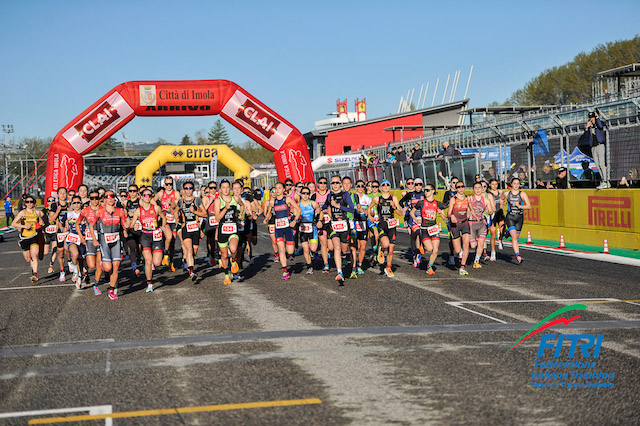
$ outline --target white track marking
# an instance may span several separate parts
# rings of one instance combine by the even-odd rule
[[[39,285],[35,284],[31,286],[18,287],[0,288],[0,291],[15,290],[37,289],[44,288],[72,286],[75,286],[75,284],[65,284],[43,285]]]
[[[0,419],[4,418],[33,417],[53,414],[76,413],[88,412],[89,415],[110,414],[112,413],[112,405],[102,405],[100,406],[74,407],[57,409],[39,410],[18,412],[6,413],[0,413]],[[114,420],[108,417],[105,421],[105,426],[112,426]]]

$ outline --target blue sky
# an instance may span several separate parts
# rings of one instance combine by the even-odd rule
[[[348,98],[350,111],[356,98],[367,98],[368,118],[396,113],[400,97],[415,87],[414,104],[422,83],[430,82],[429,105],[437,76],[441,79],[436,103],[440,103],[447,74],[462,70],[456,99],[462,99],[471,64],[474,69],[468,94],[472,106],[482,106],[494,100],[501,101],[545,69],[568,61],[581,51],[589,51],[601,43],[634,37],[639,31],[637,20],[638,1],[551,1],[519,2],[339,1],[311,2],[119,1],[97,2],[7,0],[0,2],[0,49],[0,124],[14,124],[15,137],[52,137],[66,124],[114,86],[129,80],[229,79],[239,84],[304,132],[311,130],[315,122],[335,110],[336,98]],[[174,143],[200,129],[209,129],[218,117],[136,118],[124,128],[128,141],[155,141],[160,137]],[[226,125],[235,144],[244,142],[248,137]]]

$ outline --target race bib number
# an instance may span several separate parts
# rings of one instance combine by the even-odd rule
[[[330,222],[331,218],[329,214],[325,213],[323,215],[323,221],[326,223]]]
[[[237,225],[234,223],[225,223],[227,224],[222,224],[221,228],[221,232],[224,234],[233,234],[237,233]]]
[[[341,232],[349,230],[348,229],[347,222],[345,221],[336,221],[332,222],[332,227],[333,231],[337,232]]]
[[[120,233],[105,233],[104,236],[105,236],[105,240],[107,244],[112,244],[118,242],[120,237],[119,234]]]
[[[435,220],[436,216],[436,212],[434,211],[426,211],[424,215],[423,216],[426,221],[431,221]]]
[[[187,232],[195,232],[199,230],[199,226],[197,222],[195,221],[191,221],[193,222],[187,222],[186,225]]]
[[[276,218],[275,225],[275,226],[277,229],[281,229],[289,227],[289,218],[285,217],[286,218]]]
[[[300,226],[300,231],[304,233],[309,233],[313,232],[313,228],[312,224],[308,223],[302,223]]]
[[[56,232],[56,226],[54,225],[50,225],[45,228],[45,232],[49,234],[52,234]]]
[[[210,216],[209,219],[209,225],[212,226],[216,226],[220,223],[219,222],[215,217],[216,216]]]
[[[275,230],[275,225],[271,224],[269,226],[269,232],[270,234],[274,234]]]
[[[66,241],[68,243],[79,245],[81,240],[79,235],[71,233],[70,232],[67,236]]]
[[[378,223],[379,221],[379,216],[375,215],[373,219],[374,223]]]
[[[399,220],[395,218],[391,219],[390,218],[387,222],[388,228],[394,228],[398,226],[399,222]]]
[[[162,241],[163,237],[163,231],[160,229],[158,229],[154,231],[152,235],[153,237],[153,241]]]
[[[176,223],[175,216],[173,214],[167,213],[166,216],[166,222],[169,223]]]
[[[58,233],[57,236],[57,241],[61,243],[65,241],[69,233]]]
[[[85,236],[86,241],[87,240],[93,240],[93,234],[92,236],[91,232],[89,228],[87,228]]]
[[[427,228],[427,231],[429,236],[433,236],[438,235],[440,230],[438,225],[437,224]]]
[[[142,229],[142,225],[140,221],[138,219],[134,224],[133,229],[136,231],[138,231]]]
[[[357,232],[362,232],[366,231],[366,226],[365,222],[360,221],[356,221],[355,224],[355,228]]]

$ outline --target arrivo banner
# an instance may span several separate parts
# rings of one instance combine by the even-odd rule
[[[134,81],[120,84],[98,100],[63,128],[55,137],[49,150],[46,186],[46,194],[55,196],[58,188],[62,186],[75,189],[83,180],[83,157],[119,130],[136,116],[195,116],[219,114],[242,132],[274,153],[274,162],[280,181],[291,177],[295,182],[314,180],[307,144],[300,131],[235,83],[225,80],[200,80],[196,81]]]

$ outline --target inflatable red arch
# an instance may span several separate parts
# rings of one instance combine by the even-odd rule
[[[53,195],[60,186],[76,189],[81,183],[83,176],[83,156],[91,151],[137,116],[187,116],[220,115],[249,137],[274,153],[274,161],[280,181],[290,177],[294,182],[314,180],[309,152],[303,136],[296,128],[238,85],[228,80],[197,80],[193,81],[135,81],[123,83],[112,89],[63,128],[53,140],[48,155],[46,185],[46,196]]]

